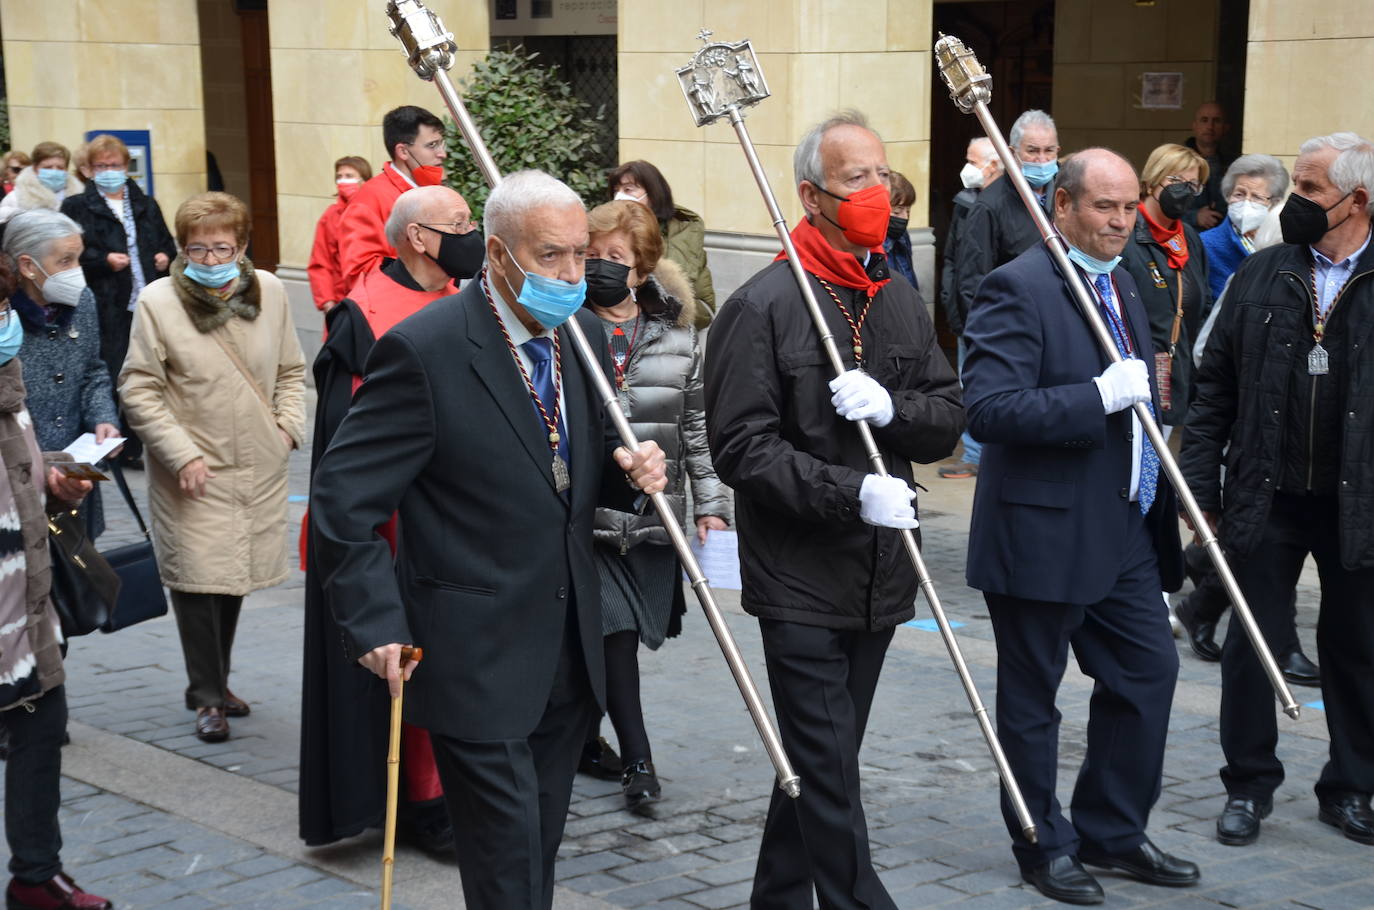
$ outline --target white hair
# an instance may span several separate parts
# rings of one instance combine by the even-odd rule
[[[400,250],[406,238],[406,229],[409,224],[422,222],[428,219],[426,212],[452,194],[457,195],[455,191],[445,186],[425,186],[410,189],[399,196],[385,225],[385,235],[388,242],[394,249]]]
[[[20,255],[27,255],[37,261],[49,254],[54,241],[65,237],[83,234],[83,228],[71,218],[59,212],[47,209],[33,209],[16,215],[9,221],[4,234],[4,251],[17,260]]]
[[[1344,131],[1309,139],[1301,145],[1299,150],[1300,156],[1328,149],[1334,149],[1339,153],[1328,169],[1328,178],[1342,193],[1348,195],[1358,188],[1364,188],[1370,196],[1366,211],[1374,216],[1374,144],[1354,132]]]
[[[542,171],[530,169],[515,172],[506,176],[492,191],[485,205],[483,216],[483,230],[486,237],[498,236],[512,248],[520,243],[524,215],[534,209],[549,206],[570,207],[575,206],[585,211],[585,205],[579,196],[563,182]]]
[[[1054,132],[1057,140],[1057,128],[1053,119],[1046,112],[1036,109],[1031,109],[1022,113],[1013,123],[1010,130],[1010,146],[1014,149],[1020,146],[1026,128],[1031,126],[1046,128]]]
[[[841,126],[858,126],[877,135],[870,125],[866,116],[858,110],[848,109],[836,113],[807,131],[800,140],[794,152],[793,160],[795,184],[799,186],[803,181],[811,182],[814,186],[825,187],[825,182],[820,147],[825,134],[832,129]]]
[[[1004,166],[998,156],[991,140],[986,135],[969,140],[968,151],[981,160],[981,165],[985,167],[990,163],[995,163],[998,171],[1003,170]]]
[[[1239,178],[1244,177],[1259,177],[1265,180],[1268,188],[1267,193],[1271,198],[1271,204],[1277,202],[1285,196],[1289,182],[1288,175],[1281,162],[1273,156],[1261,154],[1247,154],[1238,158],[1228,167],[1222,180],[1221,187],[1223,199],[1229,199]]]

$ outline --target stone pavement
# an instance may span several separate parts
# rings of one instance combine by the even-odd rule
[[[252,717],[233,721],[233,739],[207,746],[192,735],[192,714],[182,707],[183,665],[170,616],[112,635],[91,635],[73,642],[68,660],[72,745],[64,751],[64,861],[81,884],[116,898],[120,908],[375,906],[381,836],[374,832],[326,849],[306,850],[295,837],[301,616],[300,577],[253,596],[246,601],[235,652],[234,688],[253,705]],[[654,906],[669,910],[744,907],[773,775],[705,622],[693,607],[681,637],[642,657],[647,723],[665,796],[647,817],[624,812],[616,784],[579,777],[558,870],[560,909]],[[927,622],[897,630],[863,750],[865,796],[875,860],[899,907],[1013,908],[1055,906],[1019,883],[997,806],[995,773],[939,636]],[[1152,817],[1151,834],[1163,846],[1201,863],[1202,885],[1180,891],[1152,888],[1104,873],[1109,907],[1295,907],[1325,910],[1374,907],[1374,854],[1318,822],[1311,788],[1326,753],[1326,734],[1320,709],[1308,706],[1297,723],[1280,716],[1280,751],[1290,778],[1256,846],[1225,848],[1213,839],[1213,821],[1222,804],[1217,739],[1218,670],[1184,649],[1161,800]],[[938,480],[931,466],[920,468],[926,558],[986,704],[994,704],[995,654],[981,597],[961,583],[972,482]],[[402,847],[397,858],[397,908],[461,907],[455,868]],[[1061,792],[1067,799],[1082,751],[1090,684],[1072,668],[1062,690]],[[716,590],[743,652],[767,698],[757,625],[740,611],[736,591]],[[1310,570],[1300,591],[1300,633],[1313,655],[1315,577]],[[111,528],[104,546],[133,538],[132,519],[107,491]],[[303,497],[308,453],[297,453],[292,462],[292,494]],[[1298,689],[1299,701],[1317,701],[1317,691]],[[294,523],[304,501],[292,505]]]

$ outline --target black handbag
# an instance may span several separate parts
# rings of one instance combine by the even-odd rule
[[[68,639],[89,633],[103,627],[109,620],[118,600],[121,584],[119,575],[96,549],[88,535],[86,521],[76,509],[59,512],[48,516],[51,569],[50,597],[59,616],[64,637]]]
[[[104,551],[102,555],[119,577],[121,583],[116,604],[107,619],[100,627],[102,632],[109,633],[151,619],[166,615],[168,606],[149,532],[118,464],[110,461],[110,469],[127,505],[134,516],[144,539],[139,542]]]

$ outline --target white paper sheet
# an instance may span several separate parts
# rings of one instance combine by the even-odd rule
[[[62,451],[70,455],[76,463],[93,465],[103,459],[127,440],[123,437],[112,437],[101,443],[97,443],[94,434],[88,432],[79,437]]]
[[[690,546],[712,588],[740,590],[741,586],[738,552],[737,532],[726,530],[711,530],[705,545],[700,544],[694,532],[690,536]]]

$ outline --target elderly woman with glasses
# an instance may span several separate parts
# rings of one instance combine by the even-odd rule
[[[248,715],[249,705],[229,690],[230,655],[242,600],[250,592],[278,584],[288,577],[286,537],[288,455],[301,444],[304,430],[305,365],[281,282],[273,274],[256,271],[244,253],[248,238],[248,213],[243,203],[229,194],[213,192],[190,197],[177,211],[174,225],[183,254],[171,263],[170,275],[147,286],[138,299],[128,351],[117,385],[127,419],[147,445],[150,505],[159,569],[171,596],[188,673],[187,707],[196,711],[196,736],[207,742],[221,742],[229,736],[228,718]]]
[[[19,150],[9,150],[3,155],[4,170],[3,179],[0,179],[0,195],[7,195],[13,191],[15,181],[24,168],[32,164],[32,158],[26,153]]]
[[[1210,289],[1214,300],[1220,298],[1222,290],[1243,259],[1261,246],[1256,240],[1259,231],[1272,211],[1286,199],[1289,177],[1281,162],[1271,155],[1250,154],[1236,159],[1228,168],[1222,180],[1221,190],[1227,205],[1227,218],[1216,226],[1202,233],[1201,238],[1208,255]]]
[[[96,301],[100,324],[101,355],[113,380],[117,377],[127,351],[135,304],[144,287],[166,273],[171,259],[176,256],[176,248],[157,201],[144,193],[128,175],[130,152],[121,140],[103,133],[93,138],[86,146],[87,165],[92,177],[82,193],[64,200],[61,211],[83,227],[84,248],[80,262]],[[125,420],[123,430],[129,438],[122,454],[124,465],[141,468],[142,445]]]
[[[1153,362],[1163,410],[1158,416],[1167,435],[1173,426],[1182,424],[1187,411],[1192,371],[1192,340],[1211,306],[1206,251],[1195,229],[1181,218],[1207,181],[1208,162],[1194,150],[1178,144],[1164,144],[1152,151],[1140,173],[1140,203],[1122,259],[1136,284],[1149,317]]]

